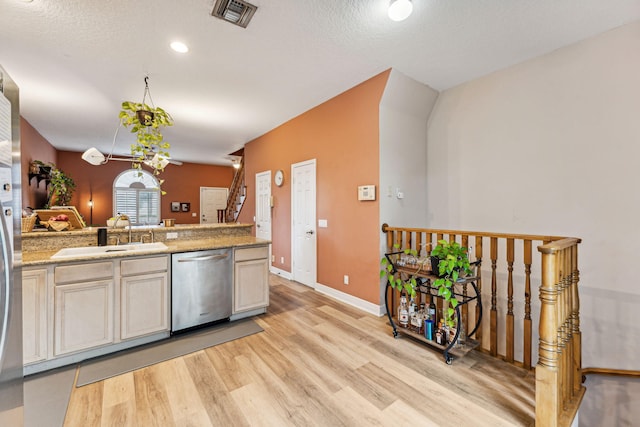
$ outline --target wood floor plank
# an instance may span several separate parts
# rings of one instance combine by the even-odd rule
[[[213,426],[204,407],[199,394],[185,364],[183,356],[162,363],[163,367],[158,373],[163,382],[174,421],[177,426],[188,426],[209,427]]]
[[[203,352],[198,352],[185,357],[185,362],[188,370],[200,395],[204,406],[211,421],[214,426],[239,426],[237,427],[249,426],[248,421],[244,417],[242,410],[231,397],[220,376],[208,356]]]
[[[110,378],[104,381],[104,394],[101,425],[104,427],[117,426],[136,426],[135,385],[132,372]]]
[[[171,412],[169,399],[164,386],[158,374],[159,369],[159,365],[152,365],[152,366],[135,371],[134,375],[136,407],[136,420],[138,426],[159,427],[174,427],[175,423]]]
[[[171,427],[176,426],[395,426],[532,426],[535,413],[533,374],[481,353],[473,352],[449,365],[445,365],[442,355],[407,337],[393,338],[387,317],[376,317],[321,294],[307,287],[271,274],[270,279],[270,306],[266,314],[254,317],[263,332],[212,347],[136,371],[132,374],[73,389],[64,427],[89,427],[106,425]]]
[[[74,387],[67,410],[64,427],[96,427],[101,425],[104,382],[98,382],[79,388]]]

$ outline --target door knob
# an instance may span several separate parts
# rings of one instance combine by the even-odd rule
[[[309,235],[315,234],[314,233],[314,231],[312,230],[310,230],[305,233]]]

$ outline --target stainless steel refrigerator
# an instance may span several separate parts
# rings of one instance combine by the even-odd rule
[[[19,133],[20,125],[18,87],[0,65],[0,207],[2,211],[0,215],[0,367],[0,426],[15,427],[23,426],[23,371],[22,338],[21,243],[20,239],[21,227],[21,209],[20,137]]]

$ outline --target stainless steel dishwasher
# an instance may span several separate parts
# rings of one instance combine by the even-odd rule
[[[172,333],[217,321],[228,319],[232,312],[232,289],[233,257],[231,248],[181,253],[172,254]]]

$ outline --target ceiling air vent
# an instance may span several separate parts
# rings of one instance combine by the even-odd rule
[[[240,0],[216,0],[213,8],[212,15],[219,18],[236,25],[246,28],[258,7]]]

